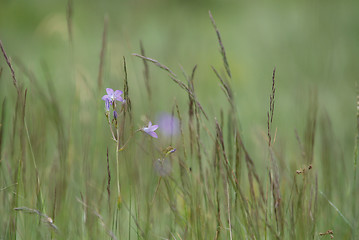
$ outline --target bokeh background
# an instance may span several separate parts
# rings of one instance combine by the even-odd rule
[[[104,20],[106,14],[109,20],[108,43],[105,68],[105,82],[110,86],[121,73],[122,56],[127,57],[133,94],[139,96],[144,92],[141,68],[141,62],[130,54],[139,52],[139,41],[142,40],[148,56],[156,59],[180,73],[180,64],[189,72],[198,63],[198,93],[201,100],[215,103],[224,99],[218,92],[218,85],[210,66],[218,67],[222,64],[216,37],[208,16],[208,10],[211,10],[221,32],[233,74],[233,83],[245,131],[265,122],[272,68],[277,67],[277,119],[282,129],[288,130],[300,124],[305,101],[309,96],[310,89],[317,88],[321,108],[326,109],[335,125],[341,125],[336,134],[345,140],[344,148],[350,140],[343,137],[354,130],[355,102],[355,84],[358,75],[357,58],[359,50],[357,45],[359,17],[357,13],[359,3],[352,1],[218,1],[73,1],[73,49],[70,48],[66,17],[67,1],[10,1],[2,0],[0,11],[0,29],[1,39],[10,55],[18,58],[36,72],[41,62],[45,62],[50,66],[57,89],[65,96],[68,86],[75,87],[78,74],[86,76],[91,87],[96,86]],[[158,96],[158,105],[165,109],[166,88],[178,96],[176,86],[168,80],[165,74],[157,75],[157,69],[152,69],[154,90]],[[208,109],[214,113],[217,109]],[[2,92],[7,91],[4,86]]]
[[[45,172],[41,173],[44,179],[48,179],[55,168],[49,159],[58,157],[56,150],[56,126],[49,119],[56,118],[41,97],[38,89],[42,89],[50,97],[56,95],[69,145],[69,162],[79,159],[95,159],[86,170],[93,176],[103,176],[92,169],[105,164],[99,160],[105,154],[109,133],[103,115],[101,98],[105,91],[96,91],[104,22],[108,19],[107,43],[104,61],[103,87],[122,89],[123,81],[123,55],[126,59],[130,91],[135,117],[140,128],[144,113],[154,117],[160,112],[171,112],[175,100],[179,103],[180,109],[186,111],[188,98],[185,92],[175,85],[164,71],[150,64],[150,79],[153,96],[152,102],[148,101],[143,78],[143,62],[130,54],[139,52],[141,40],[147,56],[156,59],[172,69],[182,80],[181,66],[189,74],[194,66],[198,65],[195,81],[197,96],[212,120],[220,117],[220,110],[227,112],[226,99],[210,66],[215,67],[224,73],[222,60],[215,32],[208,15],[210,9],[220,31],[232,73],[231,83],[233,88],[244,138],[259,168],[265,165],[261,160],[268,153],[261,150],[265,142],[272,72],[276,66],[276,92],[274,125],[279,150],[282,155],[289,175],[302,166],[297,160],[300,155],[295,130],[301,134],[305,129],[308,109],[316,93],[318,97],[318,123],[329,124],[331,129],[328,133],[333,141],[335,155],[328,156],[328,163],[340,168],[345,175],[336,175],[335,167],[328,175],[337,191],[332,198],[345,210],[345,198],[350,196],[351,188],[354,144],[356,129],[356,85],[359,75],[359,13],[359,1],[289,1],[279,0],[265,1],[197,0],[177,1],[155,0],[113,1],[73,0],[71,21],[72,42],[68,30],[68,1],[16,0],[0,0],[0,38],[15,67],[18,79],[28,90],[28,100],[27,119],[34,147],[40,149],[38,159],[43,159]],[[11,109],[15,107],[16,91],[12,84],[11,75],[5,61],[1,56],[0,65],[3,69],[0,84],[0,101],[7,97],[8,123],[12,122]],[[24,72],[24,68],[30,70],[36,77],[39,84],[35,86]],[[315,144],[315,160],[326,156],[319,144]],[[53,92],[46,87],[49,77],[53,85]],[[100,126],[102,121],[104,126],[93,131],[93,125]],[[318,127],[318,131],[327,132],[327,127]],[[11,137],[10,127],[4,130]],[[352,211],[348,208],[345,212],[350,215]],[[89,153],[85,151],[95,145]],[[78,190],[75,183],[73,193]],[[5,143],[4,150],[11,143]]]

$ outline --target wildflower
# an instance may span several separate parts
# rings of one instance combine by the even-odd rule
[[[143,127],[141,130],[151,136],[155,138],[158,138],[157,134],[154,132],[158,127],[158,125],[152,125],[151,121],[150,121],[147,127]]]
[[[120,96],[124,93],[122,91],[118,90],[114,91],[114,90],[110,88],[106,88],[107,95],[104,95],[102,98],[102,100],[107,101],[109,101],[110,104],[114,103],[115,101],[124,102],[123,98]]]
[[[170,154],[174,153],[176,150],[177,149],[171,146],[168,146],[167,148],[162,151],[166,157],[167,156]]]
[[[118,116],[118,115],[116,111],[114,111],[113,113],[113,117],[116,121]]]
[[[166,113],[164,113],[160,115],[159,119],[159,123],[158,123],[161,129],[161,133],[165,136],[167,137],[174,136],[178,135],[179,131],[179,120],[175,117],[170,114]]]

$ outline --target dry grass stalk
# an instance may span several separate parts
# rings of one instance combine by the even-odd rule
[[[273,149],[271,132],[273,120],[274,113],[275,99],[275,93],[276,89],[275,84],[275,78],[276,68],[274,68],[272,75],[272,85],[270,97],[269,102],[270,103],[269,110],[267,113],[267,131],[268,139],[269,155],[271,166],[270,165],[269,176],[270,184],[272,192],[273,200],[273,207],[277,226],[277,230],[279,233],[279,235],[283,235],[284,225],[284,218],[281,201],[282,201],[280,190],[280,185],[279,172],[277,160]]]
[[[106,15],[104,18],[104,27],[102,37],[102,45],[100,55],[99,71],[98,76],[98,89],[100,89],[102,88],[103,80],[103,70],[104,66],[105,54],[107,43],[107,36],[108,22],[108,18]]]
[[[25,166],[24,168],[26,153],[26,139],[24,135],[26,97],[27,89],[23,96],[22,92],[22,88],[17,81],[14,69],[11,63],[10,59],[7,55],[1,40],[0,41],[0,47],[6,62],[10,69],[12,75],[13,83],[14,87],[16,88],[17,94],[13,124],[11,143],[11,158],[14,159],[15,157],[16,148],[15,139],[16,141],[17,126],[19,126],[19,131],[20,151],[20,155],[19,159],[14,176],[14,182],[18,183],[15,190],[15,195],[12,200],[12,208],[18,205],[18,200],[19,186],[20,182],[25,182]],[[10,232],[14,232],[16,236],[17,222],[17,215],[15,212],[15,215],[11,215],[9,221],[9,226]],[[18,123],[18,116],[20,119],[20,123]]]
[[[180,174],[182,186],[185,190],[186,191],[188,191],[189,183],[188,184],[188,179],[184,177],[189,176],[185,173],[189,173],[190,170],[189,169],[186,163],[187,157],[187,153],[185,144],[185,140],[183,130],[183,122],[182,117],[180,113],[178,104],[175,101],[175,105],[177,114],[179,121],[179,126],[182,142],[182,146],[183,150],[184,162],[179,156],[178,161],[180,162],[178,162],[180,170]],[[174,116],[173,112],[172,114],[172,118]]]
[[[197,100],[195,95],[183,82],[172,76],[169,77],[175,82],[182,88],[187,91],[188,94],[191,95],[191,96],[194,100],[195,101],[197,106],[202,113],[208,121],[208,117],[206,113],[201,105],[198,100]]]
[[[233,94],[232,90],[228,81],[223,80],[223,79],[218,72],[212,65],[211,67],[217,77],[220,81],[221,85],[221,88],[225,95],[226,95],[227,99],[230,104],[232,108],[234,108],[233,95]]]
[[[220,46],[220,50],[223,60],[226,71],[229,77],[231,78],[231,74],[228,62],[226,55],[225,49],[223,45],[220,33],[217,27],[213,17],[210,11],[209,12],[209,16],[210,18],[217,35],[218,41]]]
[[[276,68],[273,69],[272,80],[272,90],[270,96],[270,107],[268,112],[267,113],[267,126],[268,144],[270,148],[272,142],[272,138],[271,134],[272,124],[274,112],[274,108],[275,90],[276,90],[275,85],[275,76]]]
[[[216,192],[217,207],[216,216],[217,225],[216,230],[216,234],[214,239],[217,240],[218,240],[220,235],[222,226],[221,217],[220,203],[219,198],[218,189]]]
[[[129,96],[129,90],[128,81],[127,68],[126,61],[125,57],[123,57],[123,61],[124,79],[124,97],[125,103],[121,105],[121,112],[124,116],[120,118],[120,124],[119,122],[118,127],[117,136],[118,136],[117,140],[121,140],[117,143],[119,144],[119,148],[121,149],[121,144],[125,143],[125,132],[126,116],[128,112],[130,118],[130,122],[132,122],[131,102],[131,100]],[[122,145],[123,148],[125,146],[123,145]]]
[[[124,100],[126,100],[125,107],[125,112],[131,112],[131,101],[129,95],[129,90],[128,79],[127,68],[126,61],[125,57],[123,57],[123,61],[124,79]]]
[[[277,225],[277,230],[283,235],[284,223],[282,207],[282,199],[280,191],[280,186],[279,171],[277,163],[277,160],[275,156],[272,148],[270,146],[269,151],[270,151],[271,167],[272,171],[269,171],[271,185],[272,187],[272,193],[274,202],[273,203],[273,207],[275,212]]]
[[[73,0],[68,0],[66,12],[67,26],[68,31],[69,39],[71,46],[73,43],[73,30],[72,26],[73,14]]]
[[[166,71],[172,76],[176,77],[176,76],[173,71],[166,66],[162,64],[158,61],[157,60],[134,53],[132,55],[143,59],[144,60],[149,61],[153,63],[157,66]]]
[[[240,143],[239,137],[239,133],[238,128],[235,133],[235,171],[236,177],[239,181],[241,177],[241,169],[242,149]],[[236,196],[235,205],[237,202],[237,194]]]
[[[150,84],[149,67],[147,61],[144,59],[143,58],[144,69],[143,71],[145,84],[149,99],[150,103],[152,99],[152,96]],[[142,56],[146,56],[144,47],[142,41],[140,41],[140,48],[141,54]]]
[[[263,187],[258,174],[257,174],[255,166],[253,161],[247,150],[239,133],[237,133],[236,135],[238,138],[237,142],[238,141],[244,153],[246,162],[247,164],[248,171],[251,171],[259,187],[260,194],[263,201],[264,201],[265,198],[264,195]]]
[[[218,141],[219,146],[222,153],[227,173],[228,179],[232,182],[233,186],[233,187],[238,188],[239,186],[239,182],[237,178],[236,177],[235,173],[230,164],[226,153],[225,146],[223,138],[223,132],[217,120],[215,120],[216,127],[216,131],[217,135],[216,141]]]
[[[194,126],[193,121],[194,115],[195,101],[191,95],[189,94],[188,93],[189,101],[188,110],[189,118],[188,123],[189,131],[190,145],[190,149],[191,157],[193,154],[194,136],[195,135],[194,130]],[[194,77],[197,67],[197,65],[195,65],[192,71],[191,77],[188,80],[188,87],[194,94]]]
[[[8,57],[4,48],[1,39],[0,42],[0,47],[6,62],[7,62],[8,65],[11,71],[12,75],[13,83],[16,89],[18,94],[20,94],[21,90],[15,75],[15,72],[12,65],[9,57]]]
[[[332,239],[334,238],[334,234],[333,230],[328,230],[324,233],[319,233],[320,236],[330,236],[331,240]]]
[[[58,227],[54,224],[53,219],[48,216],[45,214],[36,209],[33,209],[25,207],[18,207],[14,208],[15,211],[19,211],[24,212],[30,214],[36,214],[41,217],[41,221],[42,220],[54,229],[54,230],[59,231]]]
[[[184,158],[187,159],[187,154],[185,144],[185,140],[183,132],[182,119],[177,102],[175,102],[175,106],[177,114],[179,121],[179,127],[181,135],[182,141],[182,145],[184,154]],[[173,118],[173,113],[172,116]]]

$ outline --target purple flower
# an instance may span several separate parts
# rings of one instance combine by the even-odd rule
[[[158,125],[152,125],[152,124],[150,121],[147,127],[142,127],[144,128],[140,129],[149,135],[155,138],[158,138],[157,134],[154,132],[158,127]]]
[[[105,108],[106,112],[109,112],[110,110],[110,103],[106,98],[105,103]]]
[[[116,111],[114,111],[113,114],[114,119],[117,120],[118,115]]]
[[[122,91],[118,90],[114,91],[114,90],[110,88],[106,88],[107,95],[104,95],[102,98],[102,100],[107,101],[111,104],[116,101],[124,102],[122,101],[124,101],[122,97],[120,96],[124,93]]]
[[[166,113],[162,113],[159,118],[158,126],[159,124],[161,131],[161,132],[164,136],[168,137],[178,135],[179,131],[179,120],[175,117],[170,114]]]

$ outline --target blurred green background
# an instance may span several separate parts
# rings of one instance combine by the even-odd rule
[[[104,87],[122,89],[123,80],[122,56],[126,57],[130,92],[134,107],[135,118],[140,119],[143,114],[156,114],[163,111],[171,111],[174,99],[178,100],[181,109],[186,112],[187,94],[172,82],[165,72],[150,64],[150,78],[154,97],[151,107],[148,102],[143,77],[143,62],[130,54],[140,52],[139,42],[143,42],[147,56],[156,59],[171,68],[182,80],[181,65],[189,75],[194,65],[198,64],[195,84],[198,98],[212,119],[219,116],[221,108],[227,109],[225,97],[211,68],[213,65],[223,73],[223,66],[216,35],[209,18],[208,11],[212,12],[222,36],[232,74],[232,84],[245,140],[255,159],[264,158],[266,151],[258,151],[265,141],[272,72],[276,66],[276,93],[274,126],[277,130],[276,140],[290,174],[303,165],[297,161],[300,153],[294,131],[302,133],[306,123],[308,107],[312,103],[310,99],[316,91],[318,95],[318,122],[329,117],[332,130],[329,134],[334,143],[336,155],[327,160],[329,164],[333,162],[348,174],[337,176],[335,170],[330,177],[345,187],[338,186],[335,198],[349,197],[351,185],[354,143],[356,128],[356,85],[359,75],[359,1],[287,1],[283,0],[263,1],[200,0],[174,1],[159,0],[151,1],[115,1],[73,0],[72,24],[73,42],[70,44],[67,23],[67,1],[17,0],[0,0],[0,39],[14,64],[18,79],[28,90],[28,112],[29,132],[35,132],[44,127],[47,118],[46,111],[39,115],[43,107],[36,88],[18,67],[20,61],[37,76],[41,89],[46,90],[46,79],[51,76],[63,118],[63,122],[75,149],[70,149],[70,162],[85,156],[81,149],[89,148],[83,138],[94,138],[88,145],[99,144],[95,156],[104,156],[106,142],[102,142],[109,133],[106,125],[94,134],[89,129],[93,121],[101,125],[102,111],[93,114],[94,107],[104,103],[100,99],[105,92],[97,92],[97,83],[104,19],[108,18],[108,43],[105,54],[104,75]],[[16,91],[12,84],[10,72],[5,62],[1,56],[0,65],[3,69],[0,85],[0,100],[7,98],[9,102],[8,109],[14,108]],[[43,145],[48,147],[44,156],[51,156],[50,149],[55,148],[54,143],[47,142]],[[51,131],[43,133],[44,139],[51,139]],[[323,152],[315,151],[315,160],[323,156]],[[34,138],[34,144],[41,145],[43,140]],[[258,160],[256,164],[264,169],[264,163]],[[48,169],[44,176],[50,176],[52,170]],[[339,201],[342,208],[346,201]],[[11,113],[7,119],[11,123]],[[349,208],[345,213],[352,214]],[[316,143],[315,148],[321,150]],[[56,94],[50,91],[48,95]]]
[[[96,86],[104,18],[108,14],[109,21],[108,46],[106,54],[105,70],[105,83],[110,86],[121,73],[122,55],[128,60],[132,92],[138,96],[144,92],[142,77],[142,62],[130,54],[139,52],[139,41],[142,40],[147,54],[180,73],[180,64],[189,72],[198,63],[198,77],[197,82],[199,99],[213,103],[223,100],[223,96],[218,93],[218,84],[209,66],[221,67],[221,59],[216,37],[208,16],[208,10],[211,10],[220,30],[233,74],[233,84],[238,102],[244,129],[250,129],[265,122],[272,68],[277,66],[277,119],[282,129],[288,130],[300,124],[303,110],[303,104],[309,96],[309,89],[317,87],[321,108],[327,110],[335,125],[341,125],[340,131],[335,132],[341,137],[347,136],[354,130],[355,98],[355,84],[359,71],[357,66],[359,51],[357,42],[359,19],[357,1],[187,1],[73,1],[73,46],[74,64],[71,58],[67,28],[66,14],[67,2],[61,1],[10,1],[2,0],[0,10],[0,35],[9,55],[18,57],[33,71],[38,70],[41,60],[49,65],[59,92],[66,94],[65,88],[76,85],[73,73],[85,75],[92,87]],[[165,74],[157,74],[158,69],[150,69],[154,72],[153,85],[159,100],[157,104],[164,106],[165,88],[175,92],[177,88],[167,78]],[[208,109],[214,113],[217,109]],[[353,139],[345,139],[346,143]]]

